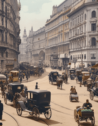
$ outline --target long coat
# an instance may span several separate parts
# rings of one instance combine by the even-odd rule
[[[0,117],[2,115],[3,109],[3,105],[4,104],[0,103]]]

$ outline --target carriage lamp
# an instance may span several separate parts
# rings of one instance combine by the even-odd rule
[[[2,126],[2,123],[0,121],[0,126]]]

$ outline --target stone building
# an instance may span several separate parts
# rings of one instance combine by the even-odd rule
[[[27,38],[26,51],[26,59],[29,63],[30,64],[32,65],[32,49],[33,35],[33,27],[32,27],[29,33],[29,36]]]
[[[34,65],[38,65],[38,64],[43,62],[44,64],[45,62],[45,50],[46,38],[45,31],[45,27],[43,27],[34,32],[32,40],[32,64]]]
[[[76,57],[77,61],[76,66],[78,67],[80,63],[84,63],[86,67],[89,65],[93,65],[97,63],[98,63],[98,30],[98,4],[97,0],[74,0],[72,6],[72,8],[69,15],[68,16],[70,21],[69,26],[70,32],[69,32],[70,50],[70,59],[72,63],[74,58],[75,59]]]
[[[26,29],[24,29],[24,31],[21,44],[20,43],[19,49],[20,53],[18,59],[19,59],[19,63],[23,62],[27,62],[26,55],[26,50],[27,42],[27,38]]]
[[[0,71],[5,71],[8,67],[11,68],[16,67],[18,63],[19,46],[19,45],[21,42],[19,35],[20,33],[19,23],[20,17],[19,13],[20,9],[21,8],[20,3],[17,2],[17,0],[0,0]]]
[[[66,0],[63,2],[58,6],[53,6],[53,8],[52,15],[51,15],[49,20],[47,20],[46,24],[45,28],[46,26],[46,43],[45,60],[45,64],[49,65],[50,66],[58,67],[58,66],[62,67],[61,66],[65,67],[66,65],[67,63],[68,65],[69,59],[69,19],[67,15],[68,15],[71,9],[72,1],[73,0]]]

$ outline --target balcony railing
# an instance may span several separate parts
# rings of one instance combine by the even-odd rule
[[[0,47],[8,49],[7,48],[17,51],[18,53],[19,51],[19,49],[8,43],[2,42],[0,42]]]

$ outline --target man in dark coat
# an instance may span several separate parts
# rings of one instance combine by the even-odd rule
[[[1,103],[1,99],[0,102],[0,120],[2,120],[3,110],[3,104]]]

